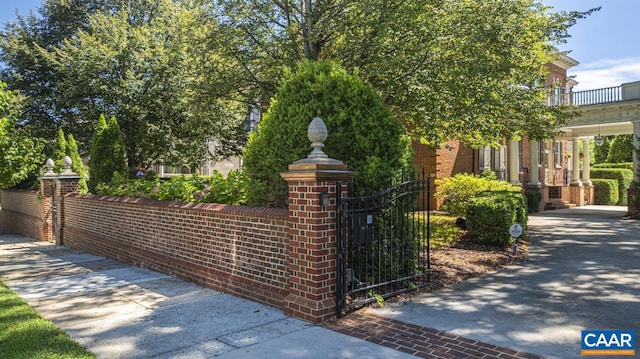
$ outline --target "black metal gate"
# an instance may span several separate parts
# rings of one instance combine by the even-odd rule
[[[430,259],[430,228],[429,224],[430,180],[423,175],[409,180],[402,180],[377,194],[353,197],[354,189],[350,186],[347,199],[342,197],[342,184],[338,182],[337,191],[338,196],[337,217],[338,246],[337,277],[337,304],[339,317],[348,311],[366,304],[423,287],[429,283]]]

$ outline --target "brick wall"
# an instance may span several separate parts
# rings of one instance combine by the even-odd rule
[[[102,197],[91,195],[70,194],[65,197],[65,218],[64,245],[176,276],[211,288],[238,295],[281,308],[287,292],[288,268],[287,258],[288,230],[288,211],[284,209],[208,204],[201,204],[128,198]]]
[[[51,240],[51,199],[39,196],[37,191],[1,189],[0,192],[0,233],[11,233],[23,235],[40,240]]]

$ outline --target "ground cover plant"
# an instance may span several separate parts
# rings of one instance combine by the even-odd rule
[[[25,359],[72,359],[95,358],[95,356],[70,338],[50,321],[44,319],[23,300],[1,282],[0,284],[0,358]]]
[[[133,178],[124,175],[116,174],[109,183],[102,183],[97,186],[96,194],[113,196],[189,202],[240,205],[246,204],[246,197],[248,182],[247,177],[238,171],[230,171],[226,178],[217,171],[211,176],[185,175],[168,179],[160,179],[156,174],[138,171],[133,173]]]

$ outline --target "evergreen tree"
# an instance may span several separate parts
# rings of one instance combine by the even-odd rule
[[[379,181],[388,181],[410,166],[411,153],[408,138],[403,127],[391,114],[373,88],[331,61],[306,61],[299,64],[295,73],[289,73],[259,125],[258,130],[251,135],[244,153],[244,170],[253,181],[249,194],[249,200],[251,204],[286,207],[288,196],[286,184],[279,174],[287,169],[289,164],[308,155],[311,149],[307,134],[308,125],[314,117],[322,117],[327,127],[329,135],[323,149],[328,156],[343,161],[357,173],[355,181],[359,188],[376,188]]]
[[[108,124],[103,113],[99,119],[98,124],[94,133],[91,145],[89,167],[90,171],[89,186],[89,190],[94,193],[98,184],[110,182],[115,173],[126,174],[125,155],[125,146],[120,128],[115,117],[113,115]]]
[[[622,135],[617,135],[613,140],[609,149],[607,160],[608,163],[613,163],[632,162],[633,160],[634,147],[633,146],[633,135],[629,134],[624,134]]]
[[[63,161],[68,152],[67,147],[67,143],[64,132],[62,128],[60,128],[57,133],[57,137],[53,147],[51,158],[54,162],[54,172],[59,173],[64,172],[64,165]]]
[[[72,134],[69,133],[67,141],[67,155],[71,158],[72,162],[71,170],[76,173],[80,176],[78,191],[80,193],[88,193],[88,188],[87,179],[85,166],[79,153],[78,147],[76,142]]]

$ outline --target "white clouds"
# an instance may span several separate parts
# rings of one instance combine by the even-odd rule
[[[578,91],[618,86],[623,83],[640,81],[640,57],[631,57],[633,58],[611,59],[607,59],[589,63],[581,64],[574,69],[569,69],[569,75],[575,75],[575,80],[580,83],[573,90]]]

